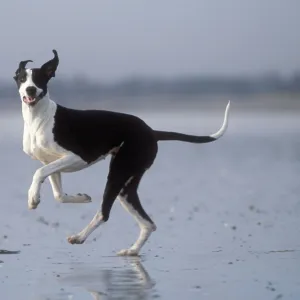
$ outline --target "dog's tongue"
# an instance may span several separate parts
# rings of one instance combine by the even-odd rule
[[[34,101],[34,98],[30,97],[25,97],[25,99],[24,99],[26,103],[30,103]]]

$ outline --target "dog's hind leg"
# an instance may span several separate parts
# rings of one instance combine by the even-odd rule
[[[82,231],[75,235],[69,236],[67,239],[70,244],[83,244],[90,234],[104,222],[103,214],[99,211],[98,211],[91,221]]]
[[[108,221],[111,209],[114,202],[120,192],[122,188],[125,184],[126,180],[122,173],[118,175],[110,170],[104,193],[103,200],[101,208],[101,211],[98,211],[90,223],[79,233],[75,235],[68,237],[68,242],[72,244],[82,244],[95,229],[105,222]]]
[[[123,255],[136,255],[151,233],[155,228],[154,224],[144,211],[140,204],[136,191],[140,179],[145,170],[150,167],[156,155],[157,148],[157,144],[151,140],[147,143],[140,141],[127,141],[123,143],[118,152],[111,161],[110,168],[104,193],[103,200],[101,207],[101,211],[97,212],[90,224],[83,229],[79,234],[72,236],[68,238],[69,243],[74,244],[82,244],[91,233],[104,222],[108,221],[113,203],[119,194],[126,196],[131,195],[125,199],[137,210],[139,223],[141,227],[141,232],[140,237],[133,247],[131,248],[129,252],[123,253]]]
[[[73,195],[69,195],[63,192],[61,178],[61,174],[62,173],[58,172],[49,176],[49,178],[51,185],[54,197],[56,200],[62,203],[87,203],[91,202],[91,197],[86,194],[78,194],[74,196]]]
[[[118,255],[124,256],[125,255],[133,256],[138,255],[141,248],[146,242],[150,236],[152,232],[156,230],[156,226],[148,215],[143,208],[140,202],[139,197],[137,193],[137,189],[140,181],[142,177],[142,175],[133,178],[124,188],[121,192],[119,196],[120,202],[123,207],[134,217],[140,228],[140,233],[138,238],[134,244],[128,249],[124,249],[118,252]]]

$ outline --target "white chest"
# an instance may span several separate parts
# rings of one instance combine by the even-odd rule
[[[36,109],[34,112],[28,111],[23,112],[24,121],[23,144],[23,151],[34,159],[40,160],[42,162],[47,164],[64,156],[68,152],[58,145],[54,140],[53,132],[54,122],[54,117],[56,109],[55,103],[49,101],[48,105],[41,106],[39,110]]]

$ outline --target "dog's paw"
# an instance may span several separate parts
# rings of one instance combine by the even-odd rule
[[[75,197],[76,198],[78,203],[88,203],[92,202],[92,198],[89,195],[85,194],[78,193]]]
[[[59,202],[64,203],[90,203],[92,201],[90,196],[86,194],[84,194],[78,193],[78,194],[74,196],[72,195],[64,194],[63,196],[59,196],[55,197]]]
[[[137,250],[135,249],[123,249],[116,254],[119,256],[139,256],[139,254]]]
[[[31,190],[33,189],[29,189],[28,194],[28,207],[30,210],[35,209],[36,209],[40,202],[40,197],[39,193],[36,193],[38,192]]]
[[[80,236],[76,235],[75,235],[68,237],[67,240],[70,244],[83,244],[84,242],[85,241],[81,239]]]

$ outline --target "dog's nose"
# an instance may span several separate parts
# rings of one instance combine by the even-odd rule
[[[35,96],[37,91],[36,87],[32,86],[30,86],[26,88],[26,93],[27,91],[28,96]]]

